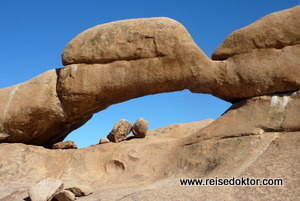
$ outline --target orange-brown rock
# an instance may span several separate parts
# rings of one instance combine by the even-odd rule
[[[62,61],[64,65],[75,64],[94,64],[92,63],[104,64],[122,60],[127,61],[156,58],[164,57],[166,56],[175,58],[179,52],[187,55],[185,47],[191,46],[191,51],[197,51],[197,47],[194,43],[190,35],[184,27],[178,21],[163,17],[159,18],[144,18],[118,21],[96,26],[85,31],[74,38],[66,47],[62,54]]]
[[[107,139],[112,142],[119,142],[125,139],[129,133],[130,133],[132,129],[132,125],[128,120],[122,119],[116,123],[111,131],[107,136]]]
[[[281,132],[300,132],[299,120],[300,116],[298,110],[300,102],[300,91],[293,92],[261,96],[256,97],[239,102],[233,105],[220,117],[211,124],[198,132],[191,137],[191,141],[187,140],[186,144],[194,143],[195,139],[201,140],[220,139],[245,136],[259,136],[265,133],[272,133],[276,135]]]
[[[150,18],[148,19],[139,19],[125,20],[97,26],[85,31],[77,36],[68,44],[63,52],[62,57],[65,67],[60,70],[58,82],[58,91],[61,100],[68,114],[74,116],[84,114],[88,114],[100,111],[113,104],[125,101],[134,98],[157,93],[177,91],[187,89],[209,93],[210,84],[217,78],[212,76],[216,68],[212,66],[212,62],[193,41],[190,35],[182,25],[174,20],[167,18]]]
[[[70,187],[66,189],[69,190],[71,192],[77,197],[87,196],[93,193],[93,189],[90,186],[78,185],[75,187]]]
[[[285,47],[290,46],[298,46],[300,43],[300,36],[299,32],[300,26],[299,19],[300,21],[300,6],[297,6],[290,9],[285,10],[270,14],[262,18],[255,22],[250,25],[243,28],[235,31],[227,37],[225,41],[216,49],[212,56],[213,59],[220,60],[224,60],[239,54],[251,53],[254,49],[275,49],[279,50]]]
[[[54,195],[54,198],[58,201],[75,201],[75,199],[76,199],[74,194],[70,191],[68,190],[64,190],[62,191],[61,191]]]
[[[102,138],[99,140],[99,144],[102,144],[112,142],[107,138]]]
[[[195,200],[254,200],[258,199],[271,200],[296,200],[300,195],[298,182],[300,173],[299,168],[300,161],[298,152],[300,132],[265,132],[259,135],[230,136],[207,139],[201,139],[190,144],[186,144],[186,139],[197,138],[193,133],[212,126],[215,121],[207,120],[205,121],[173,125],[150,131],[146,140],[134,139],[117,143],[110,143],[88,147],[83,149],[59,150],[51,150],[36,146],[20,144],[0,144],[0,153],[2,157],[0,164],[0,198],[8,200],[24,200],[27,196],[27,192],[22,190],[27,189],[42,178],[56,177],[62,180],[66,186],[88,185],[94,189],[94,193],[78,199],[83,200],[156,200],[184,200],[188,199]],[[181,186],[179,180],[184,178],[215,179],[216,177],[221,178],[282,178],[284,186]]]
[[[260,95],[298,90],[300,88],[299,73],[300,60],[299,55],[299,47],[292,42],[293,46],[287,46],[281,49],[269,48],[255,49],[248,54],[241,54],[223,61],[212,61],[204,54],[192,40],[189,34],[183,26],[176,21],[166,18],[151,18],[149,19],[138,19],[122,21],[97,26],[83,32],[73,39],[67,46],[63,53],[63,62],[66,66],[61,70],[58,87],[59,93],[68,113],[74,115],[102,110],[110,105],[134,98],[150,94],[188,89],[197,93],[208,93],[228,101],[233,102]],[[272,14],[273,18],[277,16],[288,15],[292,25],[298,18],[298,13],[293,11],[298,7]],[[254,26],[253,32],[260,33],[262,26]],[[300,35],[292,29],[293,41]],[[261,20],[261,24],[267,27],[270,20]],[[284,33],[288,28],[282,27]],[[244,47],[243,42],[239,46]],[[275,28],[280,30],[281,26]],[[126,48],[128,52],[122,50]]]
[[[55,143],[52,147],[52,149],[76,149],[78,148],[76,144],[75,145],[74,141],[66,141],[62,142],[59,142]]]
[[[90,116],[92,115],[73,118],[66,114],[60,101],[56,90],[57,82],[57,70],[50,70],[28,81],[11,87],[5,88],[0,90],[0,114],[2,114],[0,122],[0,142],[19,142],[46,146],[51,147],[56,142],[61,141],[73,130],[79,127],[92,117]]]
[[[63,182],[61,180],[53,178],[48,178],[43,180],[42,180],[36,184],[30,187],[28,193],[31,201],[50,201],[56,193],[61,191],[62,189],[63,191],[64,186]]]
[[[144,120],[146,119],[140,118],[134,123],[132,130],[132,134],[133,133],[135,137],[141,138],[145,138],[147,134],[148,130],[148,121]]]
[[[61,141],[73,130],[82,125],[92,117],[93,113],[98,112],[113,104],[151,94],[188,89],[196,93],[208,93],[233,103],[250,98],[263,95],[269,95],[280,92],[296,91],[300,89],[300,53],[298,25],[299,17],[299,6],[272,14],[237,32],[249,39],[245,40],[235,40],[235,32],[216,52],[221,55],[223,50],[230,57],[223,61],[210,60],[194,42],[188,32],[180,23],[168,18],[156,18],[125,20],[97,26],[85,31],[74,38],[66,47],[62,55],[63,62],[65,66],[61,69],[51,70],[26,82],[0,90],[0,114],[2,114],[0,124],[0,142],[19,142],[50,147],[55,143]],[[273,23],[270,29],[264,29],[269,23]],[[229,55],[223,49],[233,49]],[[254,38],[260,42],[249,43]],[[235,42],[239,48],[235,50]]]
[[[61,179],[66,186],[88,185],[94,189],[93,194],[78,199],[83,200],[256,200],[297,200],[300,196],[299,184],[300,172],[300,158],[297,150],[300,145],[299,109],[300,105],[300,78],[299,18],[299,6],[294,8],[272,14],[232,34],[215,52],[213,58],[224,61],[215,61],[208,59],[192,40],[185,28],[176,21],[166,18],[140,19],[116,22],[98,26],[84,32],[73,39],[67,46],[62,56],[65,68],[49,71],[29,81],[0,91],[0,113],[2,117],[0,124],[0,142],[22,142],[47,146],[61,140],[72,130],[81,125],[90,118],[92,114],[113,104],[144,95],[186,89],[201,93],[208,93],[234,103],[219,119],[172,125],[147,132],[147,141],[129,137],[119,143],[105,143],[81,149],[51,150],[40,146],[12,143],[0,143],[0,200],[28,200],[27,190],[38,182],[48,178]],[[229,179],[233,178],[268,179],[276,179],[284,185],[266,186],[181,186],[180,179]]]
[[[299,23],[300,17],[300,5],[296,7],[270,14],[253,23],[252,24],[234,32],[228,36],[224,42],[216,49],[212,56],[213,60],[223,60],[223,67],[220,68],[228,78],[225,85],[235,86],[234,92],[228,97],[229,92],[232,88],[221,86],[223,91],[218,87],[218,91],[222,93],[217,97],[234,102],[237,100],[242,100],[246,98],[262,95],[299,90],[299,85],[300,81],[298,75],[300,64],[299,58],[300,52],[300,36],[299,31],[300,27]]]

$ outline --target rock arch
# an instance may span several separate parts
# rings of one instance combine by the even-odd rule
[[[92,117],[93,113],[101,111],[110,105],[134,98],[157,93],[176,91],[187,89],[196,93],[207,93],[233,103],[253,97],[281,92],[295,91],[300,89],[299,32],[289,30],[298,30],[300,5],[264,18],[248,26],[250,30],[262,30],[277,33],[273,37],[288,36],[280,40],[280,48],[275,40],[269,47],[269,39],[264,33],[254,37],[261,42],[258,48],[252,45],[244,47],[240,54],[227,52],[227,50],[237,45],[242,46],[253,40],[253,35],[246,35],[247,29],[243,29],[230,35],[222,47],[214,54],[214,58],[224,60],[210,60],[194,42],[188,32],[180,23],[168,18],[160,18],[138,19],[119,21],[97,26],[85,31],[74,38],[66,47],[62,55],[64,68],[51,70],[28,81],[14,86],[2,89],[0,95],[0,114],[2,114],[0,125],[0,142],[21,142],[49,147],[56,142],[63,140],[71,131],[81,126]],[[276,22],[279,26],[265,27],[270,21]],[[284,19],[289,19],[289,26],[280,26],[280,24],[286,23]],[[222,54],[222,48],[226,50],[223,58]],[[282,14],[286,18],[277,18]],[[238,36],[244,36],[242,42]],[[290,38],[293,42],[285,42]]]

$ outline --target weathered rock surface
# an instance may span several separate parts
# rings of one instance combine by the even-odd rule
[[[77,200],[116,200],[120,199],[127,200],[195,200],[203,199],[210,200],[255,200],[259,199],[268,200],[296,200],[300,195],[298,182],[300,173],[299,167],[300,163],[298,151],[300,132],[265,132],[260,135],[236,136],[199,140],[192,144],[186,144],[186,138],[197,138],[192,134],[202,129],[206,129],[215,123],[211,120],[205,121],[173,125],[150,131],[147,136],[147,140],[134,139],[117,143],[110,143],[74,150],[51,150],[30,145],[18,144],[0,144],[0,154],[4,157],[1,161],[0,182],[0,199],[15,197],[20,201],[28,195],[17,191],[26,188],[39,179],[45,177],[57,176],[64,181],[65,186],[87,185],[94,188],[94,193],[86,197],[81,197]],[[258,178],[283,178],[284,186],[180,186],[179,178],[216,178],[239,178],[243,177]],[[11,167],[23,167],[15,169]]]
[[[28,193],[31,201],[51,201],[52,197],[58,192],[62,190],[64,187],[63,183],[61,180],[53,178],[49,178],[41,181],[36,184],[29,189]]]
[[[228,87],[223,87],[224,93],[218,97],[234,102],[234,100],[242,100],[251,97],[282,92],[286,92],[299,90],[299,85],[300,81],[297,72],[299,72],[300,38],[299,30],[300,12],[300,5],[296,7],[270,14],[264,17],[248,26],[236,31],[229,35],[223,43],[213,53],[212,58],[216,60],[223,60],[223,71],[227,76],[226,84],[237,87],[232,94],[231,92],[231,97],[227,95],[227,90],[234,90]]]
[[[52,148],[53,149],[76,149],[78,148],[76,144],[72,141],[65,141],[63,142],[59,142],[54,144]]]
[[[139,118],[134,124],[132,129],[132,133],[133,133],[135,137],[141,138],[145,138],[147,134],[148,130],[148,121],[144,120],[143,118]]]
[[[298,46],[300,43],[300,36],[299,32],[300,26],[299,22],[300,16],[300,6],[296,6],[296,7],[282,11],[270,14],[262,18],[255,22],[250,25],[243,28],[235,31],[227,37],[225,41],[216,49],[212,56],[212,59],[224,60],[236,55],[241,54],[249,53],[256,49],[281,49],[288,46]]]
[[[54,198],[58,201],[75,201],[75,196],[71,191],[67,190],[63,190],[58,193],[54,195]]]
[[[276,94],[256,97],[239,102],[230,107],[227,112],[215,121],[209,126],[203,129],[191,137],[192,141],[186,144],[193,143],[196,139],[200,140],[220,139],[243,136],[259,136],[265,133],[273,133],[276,135],[281,132],[300,132],[300,127],[298,119],[300,118],[299,112],[300,100],[300,91],[295,91],[295,92]]]
[[[294,8],[272,14],[245,28],[229,36],[216,52],[214,58],[227,60],[217,61],[209,60],[195,44],[183,26],[173,20],[165,18],[158,18],[122,21],[98,26],[84,32],[73,39],[67,46],[63,54],[64,68],[56,71],[50,71],[27,82],[8,88],[2,89],[0,93],[2,120],[0,124],[1,142],[22,142],[45,145],[50,145],[62,139],[68,132],[82,124],[90,118],[92,114],[118,102],[149,94],[186,89],[196,92],[208,93],[234,103],[219,119],[173,125],[147,132],[147,141],[129,137],[119,143],[107,143],[76,150],[52,150],[32,145],[5,143],[0,143],[0,200],[27,200],[27,189],[45,178],[57,178],[64,181],[66,186],[87,185],[94,189],[93,194],[78,199],[83,200],[256,200],[297,200],[300,196],[299,184],[300,172],[300,158],[298,152],[300,141],[299,111],[300,103],[300,69],[299,23],[299,6]],[[282,179],[283,186],[181,186],[178,179],[191,178],[207,179],[224,178]],[[21,102],[24,97],[32,97],[31,92],[41,90],[36,103],[29,100]],[[35,118],[39,120],[39,125],[30,126]]]
[[[234,33],[226,39],[214,55],[228,55],[213,58],[227,58],[223,61],[210,60],[194,42],[188,32],[180,23],[168,18],[156,18],[125,20],[97,26],[85,31],[74,38],[66,47],[62,55],[63,62],[65,66],[61,69],[51,70],[24,83],[0,90],[0,112],[2,116],[0,123],[0,142],[19,142],[40,145],[51,148],[54,143],[61,141],[73,130],[81,126],[92,117],[93,113],[98,112],[113,104],[151,94],[176,91],[188,89],[196,93],[207,93],[233,103],[253,97],[283,92],[295,91],[300,89],[300,68],[299,24],[299,6],[291,9],[274,13]]]
[[[82,125],[91,118],[91,115],[87,117],[75,117],[77,118],[70,117],[64,112],[56,90],[57,80],[57,74],[56,70],[50,70],[28,81],[11,87],[5,88],[0,90],[0,113],[2,114],[0,124],[0,142],[19,142],[31,144],[42,145],[50,147],[56,142],[61,141],[72,131]]]
[[[70,187],[66,189],[73,193],[76,197],[80,197],[89,195],[93,193],[93,189],[89,186],[79,185],[78,187],[78,185],[75,187]]]
[[[193,43],[192,39],[184,27],[176,21],[168,18],[146,18],[144,19],[135,19],[112,22],[111,23],[99,25],[83,32],[73,39],[66,47],[62,55],[62,60],[64,65],[85,63],[110,63],[114,61],[127,60],[136,60],[161,57],[174,55],[174,51],[182,51],[177,48],[186,44],[184,43]]]
[[[102,138],[99,140],[99,144],[102,144],[112,142],[107,138]]]
[[[132,125],[128,120],[122,119],[115,124],[111,132],[108,134],[107,139],[112,142],[119,142],[125,139],[129,133],[130,133],[132,129]]]
[[[211,66],[212,62],[198,47],[193,41],[190,35],[187,31],[180,23],[168,18],[150,18],[148,19],[135,19],[115,22],[97,26],[85,31],[74,38],[66,47],[62,55],[63,62],[65,66],[60,72],[59,79],[58,90],[66,110],[69,114],[76,115],[94,112],[102,110],[106,108],[110,105],[134,98],[157,93],[176,91],[186,89],[199,89],[199,84],[197,80],[200,74],[210,74],[212,73],[202,69]],[[211,76],[203,76],[205,81],[209,83],[216,79]],[[200,86],[208,92],[207,86]]]

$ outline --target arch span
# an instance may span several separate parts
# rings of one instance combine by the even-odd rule
[[[64,67],[59,70],[51,70],[24,83],[0,90],[0,112],[2,116],[0,123],[0,142],[20,142],[50,147],[55,143],[64,139],[70,132],[86,123],[95,113],[105,109],[111,105],[135,98],[158,93],[178,91],[188,89],[195,93],[207,93],[233,103],[253,97],[281,92],[295,91],[300,89],[299,79],[300,75],[299,45],[298,44],[299,32],[289,32],[294,28],[288,28],[277,27],[281,33],[290,33],[289,37],[295,38],[294,43],[282,43],[281,49],[270,47],[253,49],[243,45],[254,39],[245,33],[249,29],[243,29],[234,33],[223,49],[239,46],[248,49],[223,60],[219,61],[209,59],[194,42],[186,29],[180,23],[168,18],[149,18],[147,19],[136,19],[119,21],[97,26],[83,32],[74,38],[66,47],[62,55]],[[279,24],[284,23],[277,15],[271,15],[250,25],[252,30],[274,29],[265,25],[274,20]],[[291,24],[299,24],[297,16],[300,6],[279,13],[290,16]],[[265,37],[261,36],[261,40],[266,43]],[[242,43],[236,35],[242,36]]]

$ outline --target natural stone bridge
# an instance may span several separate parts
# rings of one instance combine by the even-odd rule
[[[176,91],[187,89],[195,93],[204,93],[211,94],[224,100],[235,103],[231,109],[199,135],[203,138],[218,137],[221,131],[219,125],[225,124],[231,118],[237,119],[235,125],[222,127],[222,138],[226,132],[230,135],[241,134],[254,135],[261,132],[275,130],[295,130],[299,128],[296,119],[298,119],[297,109],[300,85],[300,36],[299,31],[300,5],[288,10],[269,15],[250,25],[231,34],[214,53],[211,61],[193,41],[187,30],[180,23],[168,18],[159,18],[139,19],[119,21],[97,26],[83,32],[73,39],[66,47],[62,55],[63,68],[50,70],[26,82],[0,90],[0,114],[2,114],[0,124],[0,142],[20,142],[50,147],[56,142],[61,141],[73,130],[81,126],[89,120],[93,114],[102,110],[113,104],[151,94]],[[270,94],[296,92],[283,95],[274,96]],[[286,116],[291,117],[288,122]],[[237,126],[237,121],[242,123]]]

